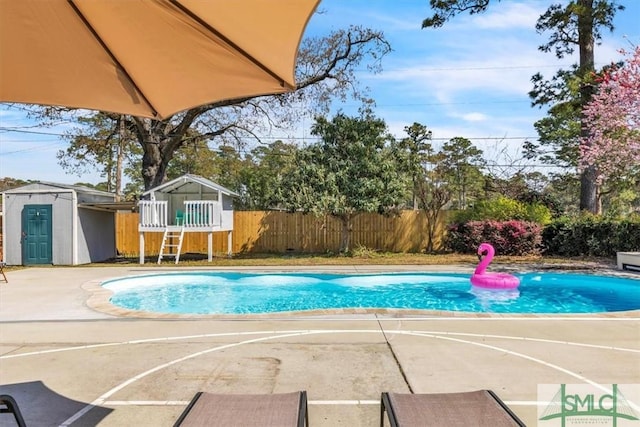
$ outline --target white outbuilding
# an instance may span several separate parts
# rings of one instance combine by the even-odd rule
[[[232,237],[234,213],[233,208],[233,198],[239,196],[234,192],[199,175],[187,174],[162,184],[145,192],[138,204],[139,208],[139,241],[140,263],[144,264],[145,242],[145,232],[157,232],[164,233],[158,259],[158,264],[166,257],[174,258],[176,265],[179,261],[184,234],[191,232],[206,232],[208,236],[208,260],[212,262],[213,252],[213,232],[227,231],[227,248],[230,255],[232,247]]]
[[[70,185],[46,182],[36,182],[2,192],[3,210],[2,234],[3,238],[4,260],[7,265],[76,265],[104,261],[116,257],[115,226],[115,212],[119,209],[131,209],[132,203],[116,203],[114,194],[76,185]]]

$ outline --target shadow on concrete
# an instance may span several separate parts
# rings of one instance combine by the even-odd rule
[[[11,395],[15,400],[24,418],[26,425],[30,427],[38,427],[59,426],[70,418],[89,405],[90,403],[73,400],[50,389],[41,380],[21,383],[0,385],[0,394]],[[96,406],[89,410],[69,426],[95,426],[114,409]],[[16,424],[12,414],[4,414],[0,415],[0,426],[12,426]]]

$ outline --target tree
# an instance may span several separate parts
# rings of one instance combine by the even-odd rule
[[[7,177],[2,177],[4,178],[0,178],[0,192],[2,192],[10,189],[15,188],[29,184],[32,181],[24,181],[24,180]]]
[[[286,176],[291,173],[295,166],[294,161],[298,149],[296,145],[278,140],[266,146],[259,146],[253,149],[245,160],[245,167],[241,172],[242,188],[238,190],[241,196],[241,201],[235,208],[262,210],[282,208],[282,202],[285,198],[283,183]]]
[[[485,163],[482,150],[472,145],[471,141],[465,138],[459,137],[454,137],[443,145],[442,150],[443,160],[441,165],[443,174],[449,183],[452,191],[457,197],[457,207],[460,209],[466,209],[468,205],[468,196],[471,194],[479,194],[483,188],[484,178],[481,169]]]
[[[60,164],[65,170],[80,175],[84,172],[93,169],[98,165],[102,168],[100,175],[106,179],[105,191],[114,192],[118,198],[122,196],[124,169],[134,158],[137,151],[131,134],[125,131],[125,116],[103,113],[98,113],[88,117],[79,117],[78,122],[83,126],[67,133],[65,137],[71,141],[67,149],[58,151],[57,156]]]
[[[620,181],[622,177],[633,175],[640,182],[640,47],[636,47],[633,53],[626,53],[627,59],[621,67],[614,67],[605,73],[601,78],[597,93],[593,95],[591,102],[584,107],[585,124],[589,131],[581,142],[581,156],[580,163],[583,168],[595,166],[598,172],[597,180],[599,184],[612,178]]]
[[[178,151],[191,143],[189,132],[197,131],[202,139],[219,145],[244,148],[248,140],[260,142],[260,135],[278,127],[285,127],[299,120],[302,115],[309,116],[326,113],[333,100],[351,97],[357,100],[366,99],[366,89],[359,86],[355,74],[358,67],[365,66],[372,72],[379,72],[381,59],[391,50],[382,33],[356,26],[345,29],[337,30],[325,37],[306,38],[301,42],[296,69],[297,88],[294,92],[279,95],[250,97],[222,101],[187,110],[161,121],[137,117],[126,116],[126,130],[131,133],[142,150],[141,172],[145,190],[161,184],[166,178],[169,165]],[[46,115],[71,110],[49,107],[44,110],[44,120]],[[96,114],[88,115],[87,122]]]
[[[170,180],[181,176],[185,174],[195,174],[215,181],[220,173],[220,167],[218,163],[218,154],[210,148],[206,140],[201,137],[196,131],[190,131],[185,138],[185,142],[181,150],[177,151],[171,163],[167,169],[167,179]]]
[[[367,88],[360,86],[355,73],[361,66],[373,73],[381,71],[381,61],[392,49],[381,32],[358,26],[352,26],[346,29],[339,29],[324,37],[310,37],[303,40],[299,48],[296,69],[297,87],[295,91],[278,95],[249,97],[225,100],[187,110],[161,121],[131,116],[122,116],[127,132],[132,135],[142,151],[140,169],[145,191],[166,181],[168,167],[176,153],[191,142],[189,132],[197,131],[204,141],[222,146],[232,146],[244,150],[248,141],[261,143],[261,136],[276,128],[288,128],[303,118],[328,113],[332,101],[350,98],[363,102],[367,100]],[[72,121],[77,114],[85,114],[85,111],[61,107],[49,107],[33,106],[31,117],[38,119],[43,126],[54,117],[63,117]],[[94,115],[104,113],[90,113],[83,116],[87,124]]]
[[[398,156],[404,172],[411,178],[414,205],[414,209],[422,209],[427,217],[427,241],[426,252],[433,252],[435,248],[434,240],[443,210],[456,194],[460,205],[466,206],[467,197],[470,192],[481,191],[484,180],[480,168],[484,163],[482,156],[482,151],[473,146],[469,140],[459,137],[453,138],[442,146],[441,151],[435,151],[431,143],[432,133],[425,125],[414,123],[404,129],[408,136],[400,141],[397,146]]]
[[[538,48],[546,53],[553,50],[558,58],[573,54],[577,47],[579,54],[579,63],[573,74],[578,78],[579,105],[584,106],[589,103],[594,89],[589,77],[594,74],[594,50],[595,42],[601,39],[601,28],[613,30],[613,18],[616,12],[625,9],[615,0],[571,0],[564,7],[559,4],[552,4],[539,18],[535,28],[540,32],[552,31],[549,41]],[[485,12],[491,0],[430,0],[430,5],[435,12],[433,16],[424,20],[421,27],[440,27],[459,13],[468,12],[472,14]],[[581,173],[580,209],[590,211],[595,213],[599,212],[597,174],[595,165],[588,165]],[[539,90],[537,96],[534,100],[534,105],[542,105],[553,104],[557,99],[553,91]],[[587,140],[589,130],[585,123],[585,116],[580,114],[580,136]],[[533,84],[543,82],[542,76],[538,74]],[[553,85],[549,84],[548,88],[553,89]],[[544,89],[544,83],[539,89]]]
[[[408,136],[399,142],[398,147],[400,154],[401,164],[411,180],[414,209],[420,209],[424,211],[427,218],[427,244],[425,251],[429,253],[434,251],[434,239],[440,214],[451,198],[450,188],[445,181],[442,167],[435,166],[444,161],[442,153],[436,153],[431,143],[432,133],[426,126],[419,123],[415,123],[404,128]]]
[[[342,225],[340,251],[349,251],[352,220],[363,212],[387,213],[398,207],[405,195],[405,183],[398,171],[398,164],[390,145],[393,139],[388,132],[384,121],[372,116],[370,110],[364,110],[359,117],[349,117],[340,112],[331,121],[319,116],[312,128],[312,134],[320,137],[320,142],[298,150],[295,160],[295,166],[285,178],[283,184],[286,190],[283,205],[292,211],[299,210],[313,213],[319,216],[331,215],[339,219]]]
[[[554,216],[559,216],[563,214],[578,214],[580,181],[577,176],[573,174],[551,174],[549,182],[542,191],[543,195],[554,201],[551,203],[544,203],[551,209]]]
[[[430,142],[432,138],[432,132],[424,125],[415,122],[410,126],[405,126],[404,130],[408,137],[401,140],[397,146],[401,153],[400,158],[405,171],[409,174],[412,184],[412,193],[413,209],[420,209],[418,195],[421,192],[419,187],[424,178],[424,164],[427,155],[432,152],[433,148]]]
[[[423,165],[424,168],[422,178],[418,184],[418,194],[419,204],[426,214],[427,220],[427,232],[428,238],[426,250],[427,254],[433,252],[435,248],[434,240],[440,217],[443,210],[451,200],[452,194],[452,190],[447,178],[446,168],[443,165],[446,156],[441,152],[434,152],[430,150],[425,157]]]
[[[533,123],[538,135],[538,143],[529,142],[525,143],[525,156],[529,159],[540,159],[543,163],[557,166],[564,169],[577,169],[579,156],[580,120],[580,79],[576,76],[577,65],[570,70],[560,70],[549,80],[544,80],[543,76],[539,73],[533,76],[534,89],[528,92],[534,106],[552,105],[547,111],[547,116]]]

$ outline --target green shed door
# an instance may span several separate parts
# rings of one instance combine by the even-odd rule
[[[22,261],[23,265],[43,264],[52,264],[52,205],[25,205],[22,212]]]

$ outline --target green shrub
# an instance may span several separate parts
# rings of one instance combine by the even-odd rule
[[[526,214],[525,221],[533,222],[544,225],[549,224],[552,220],[552,213],[550,209],[545,205],[538,202],[525,205],[527,213]]]
[[[544,253],[549,255],[570,256],[590,256],[613,257],[619,251],[640,251],[640,219],[633,219],[617,220],[590,215],[583,215],[578,217],[563,217],[553,221],[544,228],[542,234]]]
[[[465,223],[469,221],[483,221],[487,220],[502,221],[516,220],[546,224],[551,221],[552,214],[548,207],[538,202],[534,202],[529,204],[505,197],[499,197],[495,199],[479,201],[471,208],[461,211],[456,212],[453,217],[453,222],[458,223]]]
[[[380,257],[380,251],[363,245],[358,245],[347,254],[356,258],[371,258]]]

